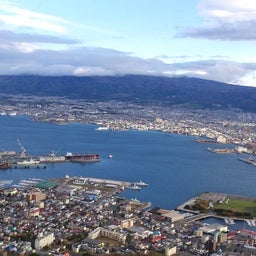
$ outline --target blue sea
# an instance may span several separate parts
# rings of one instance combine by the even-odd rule
[[[0,180],[17,180],[29,178],[38,178],[47,179],[53,177],[63,177],[67,174],[71,176],[82,176],[121,180],[133,182],[141,180],[149,184],[147,188],[138,191],[126,190],[123,195],[128,198],[136,198],[142,201],[150,201],[152,205],[167,209],[172,209],[198,194],[206,191],[237,194],[248,196],[256,196],[255,186],[256,182],[256,167],[237,160],[240,155],[232,154],[215,154],[207,151],[208,145],[195,142],[196,137],[171,134],[154,131],[129,131],[95,130],[98,126],[75,123],[63,125],[35,122],[26,117],[0,116],[0,151],[11,150],[20,151],[17,141],[18,138],[29,154],[34,155],[47,155],[54,151],[61,155],[71,152],[76,153],[99,153],[101,157],[101,162],[88,164],[74,164],[70,163],[48,164],[46,169],[20,169],[0,170]],[[113,158],[108,158],[110,153]]]

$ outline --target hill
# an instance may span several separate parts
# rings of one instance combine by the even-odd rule
[[[245,111],[256,112],[256,88],[231,85],[203,79],[184,77],[171,77],[173,78],[150,76],[136,75],[114,76],[77,77],[73,76],[41,76],[23,75],[21,76],[0,76],[0,92],[8,94],[28,94],[40,96],[62,96],[74,99],[83,99],[100,101],[113,100],[138,102],[142,104],[148,104],[152,102],[156,102],[162,105],[181,105],[191,107],[216,108],[228,108],[230,107],[239,108]]]

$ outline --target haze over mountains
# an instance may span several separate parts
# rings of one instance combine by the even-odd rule
[[[86,77],[64,76],[44,76],[22,75],[20,76],[0,76],[0,92],[7,94],[27,94],[39,96],[60,96],[75,99],[85,99],[99,101],[115,100],[122,101],[131,101],[143,104],[149,104],[153,102],[162,105],[178,105],[193,108],[239,108],[244,111],[252,112],[256,112],[256,88],[233,85],[207,80],[197,78],[181,77],[171,77],[173,78],[150,76],[136,75],[114,76],[96,76]]]

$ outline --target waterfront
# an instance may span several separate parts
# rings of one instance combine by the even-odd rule
[[[142,180],[150,185],[141,191],[125,190],[124,196],[152,202],[152,205],[168,209],[174,208],[190,198],[205,191],[255,196],[254,186],[256,179],[256,171],[255,166],[249,165],[237,160],[240,155],[232,154],[212,154],[207,151],[208,145],[195,142],[193,137],[149,131],[145,132],[139,131],[97,131],[95,125],[72,124],[64,125],[59,125],[47,123],[34,122],[26,118],[5,116],[0,118],[1,130],[0,134],[1,150],[11,150],[20,151],[17,141],[18,137],[30,155],[48,155],[52,150],[59,151],[59,154],[65,154],[69,151],[76,153],[99,153],[101,157],[101,162],[93,164],[74,164],[68,163],[48,164],[46,169],[16,170],[2,170],[0,174],[0,180],[15,180],[33,177],[45,179],[52,177],[63,177],[67,174],[74,176],[84,176],[128,181],[132,182]],[[113,157],[111,159],[107,158],[110,153]]]

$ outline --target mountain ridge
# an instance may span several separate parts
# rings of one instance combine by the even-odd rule
[[[150,104],[152,101],[162,105],[183,105],[188,107],[209,108],[229,108],[231,107],[250,112],[256,112],[256,88],[251,87],[227,84],[210,80],[190,77],[166,77],[138,75],[110,76],[85,76],[81,77],[73,76],[47,76],[29,75],[3,76],[0,76],[0,92],[7,94],[23,94],[41,96],[58,96],[76,99],[83,99],[99,101],[113,100],[138,102],[142,104]]]

